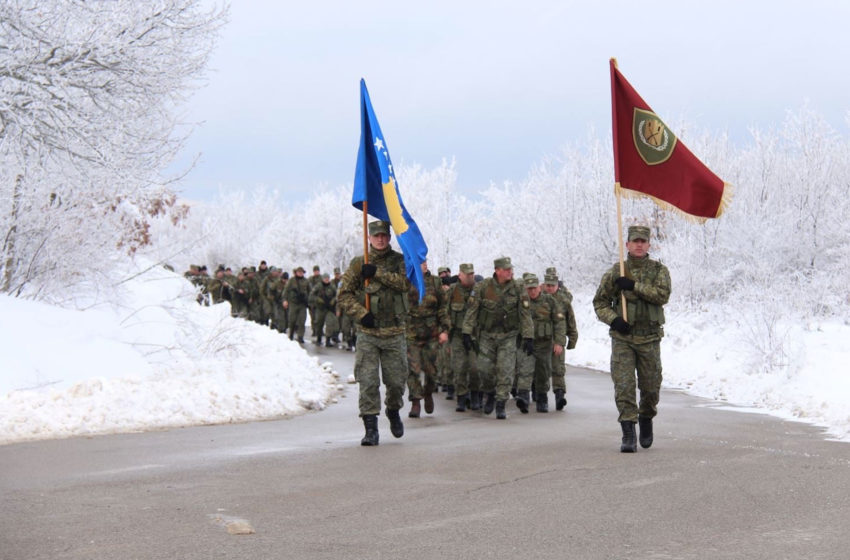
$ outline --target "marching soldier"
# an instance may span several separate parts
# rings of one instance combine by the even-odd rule
[[[448,340],[449,324],[445,304],[445,296],[440,279],[430,274],[426,261],[421,266],[424,278],[425,292],[420,302],[418,289],[413,285],[408,292],[409,304],[407,331],[407,347],[409,372],[407,383],[411,405],[409,417],[417,419],[420,415],[420,399],[424,399],[425,412],[431,414],[434,409],[433,393],[437,390],[436,365],[438,346],[444,345]]]
[[[329,274],[323,274],[321,282],[313,288],[310,297],[311,302],[315,315],[314,326],[316,330],[313,332],[316,337],[316,344],[321,347],[323,332],[327,316],[332,316],[335,312],[337,300],[337,289],[330,281]],[[328,333],[327,342],[327,346],[331,346],[330,337]]]
[[[477,333],[472,333],[472,347],[468,350],[464,348],[462,331],[465,316],[470,305],[472,292],[475,285],[474,268],[469,262],[460,265],[457,283],[450,284],[446,299],[450,329],[450,347],[451,369],[454,375],[454,384],[456,392],[456,411],[464,412],[468,406],[470,410],[480,410],[482,396],[476,362],[477,358],[477,353],[474,347],[476,343]]]
[[[304,343],[304,338],[305,326],[309,294],[309,287],[308,280],[304,277],[305,269],[299,266],[294,270],[294,276],[288,280],[283,293],[283,306],[288,312],[289,321],[288,325],[289,333],[289,339],[292,340],[297,336],[298,343]]]
[[[354,375],[359,385],[359,413],[363,420],[365,433],[360,445],[375,446],[379,444],[377,417],[381,410],[380,385],[382,380],[386,390],[384,403],[392,434],[397,438],[402,437],[405,430],[398,411],[403,407],[405,384],[408,372],[406,340],[407,296],[410,285],[406,277],[404,257],[390,247],[390,231],[388,222],[378,220],[368,224],[370,246],[367,264],[363,256],[353,258],[343,277],[337,299],[344,312],[358,322],[358,329]],[[370,309],[365,308],[366,294],[370,295]]]
[[[529,391],[533,379],[536,393],[534,397],[537,412],[548,413],[548,391],[552,368],[553,355],[559,358],[563,353],[566,342],[566,329],[565,318],[556,300],[547,293],[543,292],[537,276],[532,274],[523,279],[529,298],[534,333],[532,354],[520,353],[521,362],[518,375],[516,404],[522,413],[528,413]]]
[[[522,350],[529,355],[533,353],[533,325],[529,308],[528,296],[520,282],[513,279],[513,268],[509,257],[501,257],[494,261],[494,274],[477,285],[472,295],[470,305],[465,316],[462,330],[464,350],[471,350],[473,346],[472,335],[477,329],[479,333],[478,372],[481,376],[482,390],[488,395],[483,412],[488,415],[496,409],[498,419],[506,419],[505,404],[512,386],[516,366],[517,336],[522,338]]]
[[[574,349],[577,343],[578,334],[575,314],[571,304],[572,300],[572,295],[560,282],[554,267],[548,268],[543,287],[545,292],[553,296],[558,303],[565,318],[567,342],[566,350]],[[567,403],[566,396],[566,385],[565,376],[566,372],[565,351],[559,356],[553,356],[552,371],[552,388],[555,396],[556,410],[563,410]]]
[[[671,290],[671,281],[667,266],[649,258],[650,228],[643,226],[630,226],[627,241],[628,256],[625,266],[625,275],[621,277],[619,264],[615,264],[603,276],[593,300],[594,309],[599,320],[611,327],[609,333],[612,341],[611,370],[622,433],[621,452],[636,452],[636,445],[635,422],[640,424],[640,447],[649,448],[653,441],[653,419],[657,413],[662,377],[660,342],[663,335],[664,315],[663,306],[668,302]],[[621,295],[626,298],[626,318],[622,314]],[[640,402],[636,398],[636,390],[640,390]]]

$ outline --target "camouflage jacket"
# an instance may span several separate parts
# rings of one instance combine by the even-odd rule
[[[572,298],[572,294],[565,288],[561,287],[553,296],[560,307],[562,313],[564,314],[566,326],[566,333],[568,341],[565,349],[575,349],[577,343],[578,333],[575,314],[571,304]]]
[[[460,282],[453,283],[446,295],[447,314],[451,331],[462,331],[464,318],[471,302],[471,295],[475,286],[464,287]]]
[[[593,300],[594,309],[599,320],[608,325],[618,316],[622,316],[621,293],[625,295],[627,306],[627,322],[633,327],[628,335],[624,335],[611,329],[609,333],[611,337],[635,343],[644,343],[659,340],[663,337],[664,314],[662,306],[668,302],[671,291],[671,281],[668,269],[663,264],[648,257],[637,259],[630,256],[626,259],[626,277],[635,280],[634,290],[621,291],[614,282],[620,276],[619,264],[613,265],[603,276]]]
[[[337,300],[337,290],[333,283],[325,284],[321,282],[312,289],[310,296],[310,306],[318,310],[335,311]]]
[[[303,305],[307,307],[310,293],[308,280],[303,277],[292,276],[287,282],[282,295],[282,299],[290,304],[290,306],[297,305]]]
[[[442,287],[441,279],[426,271],[424,275],[425,293],[420,304],[418,288],[412,285],[408,291],[408,314],[407,337],[412,338],[423,339],[434,338],[442,332],[448,333],[449,325],[445,302],[446,295]]]
[[[408,300],[407,296],[410,285],[406,276],[403,255],[389,248],[383,250],[369,249],[369,262],[377,267],[376,273],[367,287],[360,273],[364,262],[363,255],[353,258],[343,276],[337,296],[338,303],[343,312],[356,322],[358,331],[378,337],[387,337],[405,333],[408,308]],[[359,322],[367,313],[365,302],[367,292],[370,296],[370,310],[376,318],[376,328],[365,328]]]
[[[470,304],[465,316],[462,330],[463,334],[472,334],[478,332],[499,336],[520,334],[522,338],[533,338],[533,323],[529,308],[529,298],[525,289],[517,280],[511,280],[503,284],[499,284],[494,276],[477,284],[472,292]]]
[[[530,310],[534,327],[534,340],[549,340],[558,345],[562,346],[566,346],[566,322],[562,307],[552,295],[541,291],[536,299],[530,299]]]

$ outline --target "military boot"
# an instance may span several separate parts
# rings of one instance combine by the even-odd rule
[[[289,340],[293,340],[294,338],[294,330],[290,330],[288,337],[289,337]]]
[[[545,393],[537,393],[536,396],[536,411],[539,413],[548,413],[548,395]]]
[[[461,395],[457,395],[457,399],[456,412],[465,412],[467,405],[467,401],[470,395],[466,394]]]
[[[565,396],[565,391],[561,389],[556,389],[554,392],[556,400],[556,410],[560,411],[563,410],[567,403]]]
[[[420,399],[411,399],[411,408],[408,416],[411,418],[419,418],[421,409],[420,403]]]
[[[653,442],[653,425],[652,418],[641,416],[639,416],[638,421],[640,430],[639,437],[639,442],[642,448],[650,448]]]
[[[469,409],[473,411],[477,411],[481,409],[481,391],[470,391],[470,400]]]
[[[529,391],[525,390],[517,391],[516,400],[516,405],[519,410],[524,414],[528,414],[528,406],[530,397],[529,395]]]
[[[394,410],[387,410],[386,415],[390,422],[391,433],[394,437],[399,438],[403,436],[404,432],[404,428],[398,409]]]
[[[632,453],[636,452],[636,445],[635,422],[622,421],[621,424],[623,436],[622,437],[621,452],[626,453]]]
[[[500,400],[495,402],[496,418],[499,419],[506,419],[505,402],[504,400]]]
[[[430,392],[426,392],[424,396],[424,408],[425,412],[429,414],[433,413],[434,409],[434,403],[433,394]]]
[[[322,346],[322,339],[323,337],[320,333],[316,338],[316,345],[318,346]]]
[[[379,443],[379,439],[377,415],[366,415],[362,416],[365,429],[365,434],[361,441],[361,446],[377,446]]]
[[[446,400],[453,400],[455,397],[455,389],[454,385],[448,385],[447,391]]]
[[[489,414],[493,412],[495,404],[495,392],[491,392],[487,394],[487,398],[484,404],[483,410],[484,414]]]

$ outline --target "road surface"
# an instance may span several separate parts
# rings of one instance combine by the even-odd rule
[[[564,412],[520,414],[511,401],[505,422],[473,412],[459,413],[440,393],[434,415],[405,420],[405,437],[393,439],[385,416],[379,419],[381,442],[377,448],[360,447],[362,424],[357,417],[357,386],[349,385],[339,403],[292,419],[0,446],[0,558],[7,559],[480,559],[484,558],[667,559],[751,559],[847,558],[850,541],[850,445],[826,440],[818,429],[762,415],[738,412],[678,392],[663,391],[653,448],[632,454],[619,454],[620,435],[610,378],[604,372],[568,369],[568,406]],[[351,372],[354,355],[334,349],[318,349],[345,377]]]

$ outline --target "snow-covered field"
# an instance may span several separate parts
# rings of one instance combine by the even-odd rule
[[[199,307],[190,284],[177,275],[155,267],[131,281],[123,283],[107,303],[76,301],[75,310],[0,295],[2,374],[0,378],[0,443],[284,417],[323,408],[336,399],[342,386],[330,363],[321,364],[287,337],[247,321],[230,318],[229,306]],[[702,396],[824,426],[834,438],[850,440],[850,379],[841,367],[850,361],[850,326],[839,321],[810,324],[776,324],[769,330],[774,340],[759,340],[754,333],[767,332],[735,317],[747,316],[735,308],[683,313],[668,305],[667,335],[662,344],[665,387],[683,389]],[[595,319],[589,295],[577,294],[574,302],[580,335],[578,347],[567,354],[569,364],[607,370],[610,346],[606,327]],[[766,361],[759,351],[776,354]],[[773,371],[761,371],[773,360]]]
[[[228,305],[201,307],[195,301],[192,285],[179,276],[157,266],[132,281],[124,283],[108,303],[75,302],[86,310],[72,310],[0,295],[0,353],[3,357],[3,371],[0,377],[0,443],[36,439],[123,432],[282,417],[324,408],[336,398],[340,388],[330,364],[321,364],[285,336],[247,321],[230,318]]]

